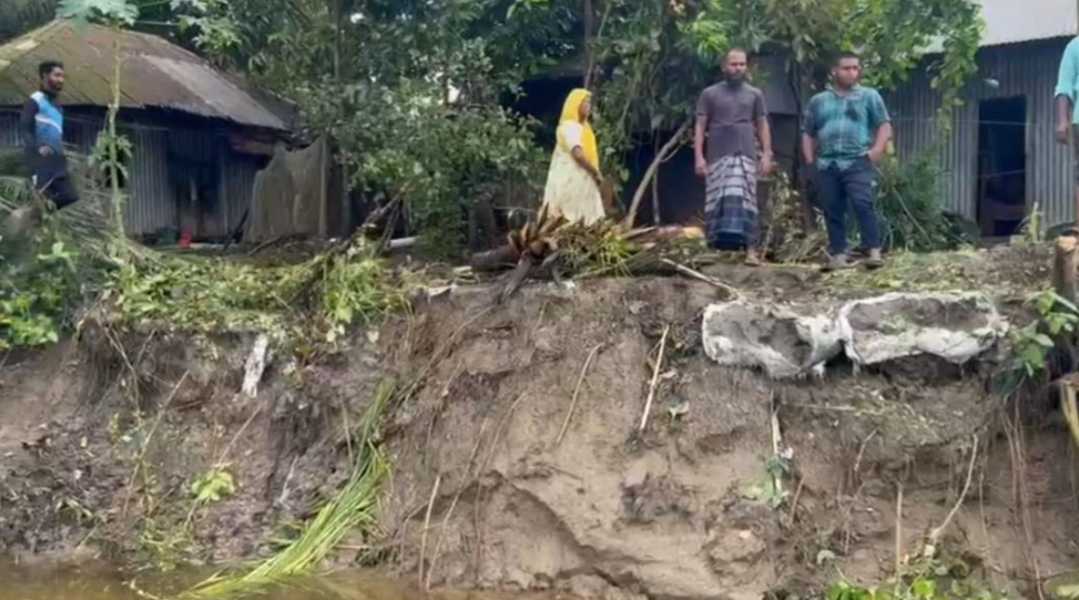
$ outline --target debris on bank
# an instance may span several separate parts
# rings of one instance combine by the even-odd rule
[[[702,342],[708,355],[721,365],[762,369],[775,379],[803,376],[813,372],[823,376],[826,363],[842,354],[856,365],[869,366],[904,358],[931,356],[959,366],[990,350],[1008,334],[1009,326],[988,297],[979,293],[892,293],[837,305],[829,304],[794,307],[762,302],[739,301],[709,306],[703,317]]]

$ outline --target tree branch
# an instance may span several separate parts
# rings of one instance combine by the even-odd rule
[[[664,162],[681,146],[684,136],[694,122],[692,117],[683,122],[681,126],[662,148],[649,167],[637,189],[629,210],[623,222],[624,226],[628,228],[633,226],[641,203],[648,189],[656,175],[660,166]]]

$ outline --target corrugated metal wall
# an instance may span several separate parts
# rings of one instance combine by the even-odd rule
[[[1074,180],[1070,151],[1055,142],[1054,92],[1062,51],[1069,40],[1063,39],[988,48],[979,52],[979,73],[964,92],[965,104],[955,111],[951,132],[943,144],[941,165],[945,172],[941,193],[947,208],[973,221],[977,218],[979,101],[992,98],[1025,97],[1027,106],[1026,177],[1026,197],[1029,205],[1038,202],[1050,226],[1075,220]],[[889,99],[896,127],[897,150],[901,157],[909,158],[932,147],[941,132],[935,116],[941,102],[939,95],[930,87],[930,75],[920,71],[912,80]],[[999,88],[988,84],[987,79],[999,81]]]
[[[14,147],[19,146],[21,142],[18,130],[18,124],[19,118],[17,113],[0,111],[0,146]]]
[[[264,160],[235,153],[230,149],[225,131],[166,128],[133,123],[121,127],[134,146],[128,190],[130,196],[125,209],[125,226],[129,235],[138,236],[155,233],[164,228],[178,229],[181,224],[179,193],[183,177],[177,177],[177,168],[182,169],[182,160],[207,164],[216,171],[216,183],[211,194],[203,195],[203,212],[197,224],[196,238],[221,238],[237,226],[252,199],[254,177]],[[103,125],[103,119],[80,116],[69,116],[65,128],[65,142],[85,153],[90,152]],[[18,113],[0,109],[0,146],[19,146],[22,140],[18,130]]]
[[[258,158],[233,154],[225,171],[222,194],[227,213],[228,230],[230,234],[239,224],[252,201],[256,174],[262,169],[266,161]]]
[[[128,135],[133,144],[132,163],[129,168],[131,178],[127,191],[130,195],[124,210],[125,228],[129,235],[140,235],[151,234],[167,227],[178,228],[178,215],[176,198],[169,180],[168,145],[168,132],[161,130],[140,128],[123,132]]]

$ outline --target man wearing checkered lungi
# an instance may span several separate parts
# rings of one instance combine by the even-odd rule
[[[763,92],[746,82],[748,60],[746,51],[735,48],[727,53],[723,66],[725,80],[707,88],[698,100],[695,139],[696,173],[706,179],[706,201],[705,210],[707,237],[710,245],[718,249],[746,251],[746,264],[757,267],[761,262],[759,210],[757,200],[757,181],[759,176],[766,176],[773,169],[772,141]]]

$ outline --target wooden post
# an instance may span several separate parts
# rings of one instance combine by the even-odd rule
[[[1079,249],[1079,239],[1072,237],[1062,237],[1057,240],[1055,247],[1055,253],[1052,276],[1054,288],[1057,294],[1070,302],[1075,303],[1077,299],[1077,256],[1077,249]]]

